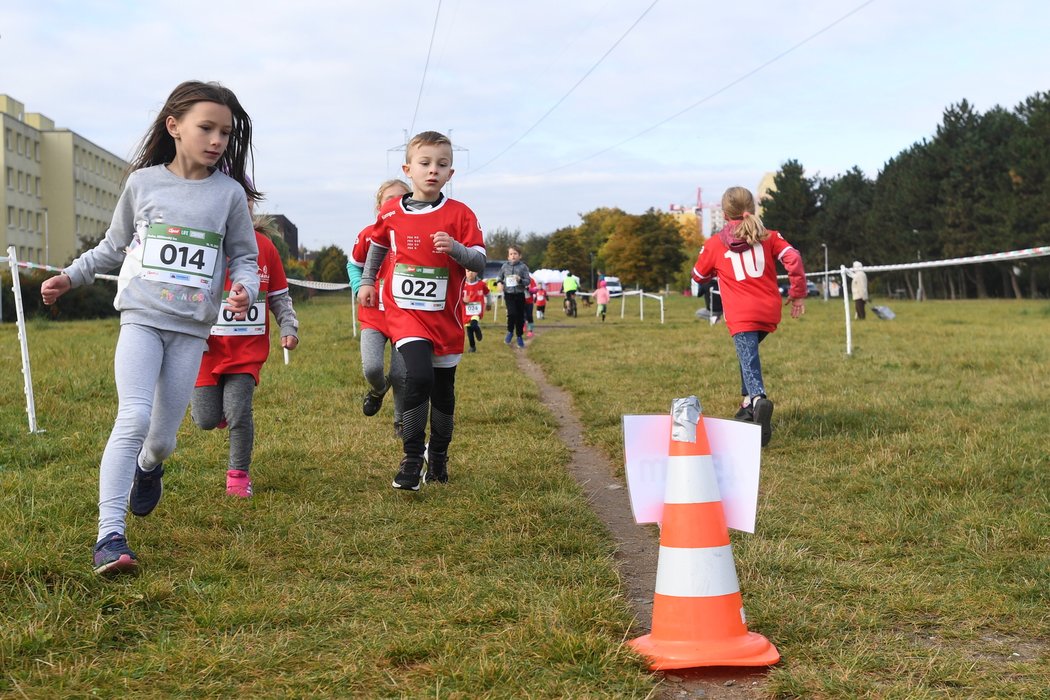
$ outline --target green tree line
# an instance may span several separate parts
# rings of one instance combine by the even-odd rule
[[[998,106],[982,114],[965,100],[947,108],[934,134],[889,159],[874,180],[855,167],[835,177],[806,176],[802,163],[788,159],[774,175],[774,189],[760,194],[762,219],[768,228],[781,231],[802,254],[807,271],[835,270],[856,260],[870,266],[987,254],[1050,244],[1050,91],[1032,95],[1011,111]],[[696,217],[670,214],[653,209],[634,215],[617,208],[602,207],[581,215],[581,223],[544,234],[495,229],[485,236],[489,259],[505,259],[508,245],[518,245],[529,267],[573,271],[589,289],[600,272],[618,276],[626,288],[683,289],[688,286],[690,270],[701,244]],[[942,298],[1047,296],[1050,292],[1050,260],[1038,259],[929,269],[923,272],[923,289],[928,296]],[[279,235],[276,240],[290,278],[346,283],[346,254],[334,244],[303,259],[292,258]],[[46,314],[68,318],[112,315],[112,292],[105,287],[69,295],[59,309],[48,309]],[[918,272],[896,272],[871,275],[874,292],[900,292],[914,298],[918,288]],[[36,293],[44,275],[30,274],[23,281],[27,311],[37,311]],[[292,287],[297,299],[312,296],[314,290]],[[2,302],[12,312],[8,277]],[[95,245],[94,241],[82,241],[81,251]]]
[[[806,177],[800,162],[787,161],[774,176],[775,188],[763,202],[763,221],[769,228],[780,230],[802,252],[807,271],[823,270],[826,245],[828,264],[834,270],[858,260],[869,266],[980,255],[1050,244],[1050,92],[1031,96],[1011,112],[998,106],[982,114],[965,100],[946,109],[933,137],[916,143],[888,161],[873,181],[856,168],[833,178]],[[923,272],[925,294],[942,298],[1046,296],[1050,290],[1050,265],[1043,257],[1025,261],[982,264],[930,269]],[[873,274],[873,284],[884,291],[903,290],[912,298],[917,290],[917,272]]]

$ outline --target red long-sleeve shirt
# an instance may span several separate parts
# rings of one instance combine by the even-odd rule
[[[794,298],[806,298],[806,282],[801,256],[777,231],[770,231],[767,239],[751,247],[738,243],[734,245],[726,243],[734,239],[729,235],[716,235],[707,240],[701,249],[692,276],[694,280],[701,283],[710,281],[714,276],[718,278],[725,320],[731,335],[748,331],[774,332],[781,319],[782,304],[777,282],[776,261],[780,262],[788,273],[790,285],[789,297]]]

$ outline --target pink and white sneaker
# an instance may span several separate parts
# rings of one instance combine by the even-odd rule
[[[252,486],[248,471],[235,469],[227,469],[226,494],[240,498],[250,498],[252,495]]]

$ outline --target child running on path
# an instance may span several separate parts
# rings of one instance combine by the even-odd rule
[[[537,320],[541,320],[544,318],[547,304],[547,293],[542,284],[539,284],[537,288],[534,298],[536,317]]]
[[[700,284],[718,278],[726,324],[733,339],[740,367],[742,404],[735,418],[755,422],[761,426],[761,445],[766,446],[771,438],[773,403],[767,398],[759,355],[759,343],[770,333],[775,331],[781,319],[781,300],[776,277],[776,261],[780,262],[787,271],[790,283],[791,317],[797,319],[805,313],[806,282],[801,256],[778,232],[767,230],[755,213],[755,202],[751,192],[741,187],[731,187],[724,194],[721,202],[727,223],[720,232],[707,240],[701,249],[691,277]]]
[[[262,198],[247,178],[246,168],[251,152],[251,120],[232,91],[216,83],[189,81],[175,87],[139,147],[109,228],[103,240],[41,286],[44,304],[52,304],[71,288],[94,282],[96,274],[122,267],[114,305],[121,313],[114,363],[118,402],[117,415],[100,464],[98,540],[93,549],[94,572],[106,574],[136,570],[138,562],[125,537],[126,508],[139,517],[151,514],[162,496],[163,461],[175,450],[177,430],[186,413],[204,348],[223,301],[232,316],[243,318],[255,302],[259,286],[256,239],[245,197]],[[224,298],[227,265],[232,285]]]
[[[608,289],[606,281],[603,279],[598,282],[598,286],[594,293],[594,298],[595,302],[598,306],[597,313],[600,317],[603,324],[606,318],[607,308],[610,298],[610,293]]]
[[[363,373],[369,387],[363,397],[362,410],[365,416],[374,416],[380,411],[386,391],[391,389],[394,399],[394,433],[397,438],[401,439],[405,372],[404,362],[394,346],[386,319],[384,303],[380,297],[377,307],[359,306],[358,318],[361,325],[360,349]],[[361,282],[361,274],[371,243],[372,226],[368,226],[359,233],[348,260],[347,269],[352,291],[356,298]],[[409,186],[398,178],[382,183],[377,193],[375,212],[378,213],[383,204],[392,199],[399,199],[410,192]],[[391,340],[391,354],[389,372],[384,372],[384,357],[387,340]],[[379,270],[378,279],[384,279],[387,271],[385,267]],[[390,256],[384,262],[384,266],[389,266]]]
[[[472,270],[467,270],[464,288],[464,322],[467,328],[467,336],[469,343],[469,352],[476,352],[476,343],[481,341],[483,336],[480,321],[483,317],[486,297],[489,291],[487,283],[479,278],[476,272]]]
[[[465,205],[440,193],[454,172],[451,140],[439,133],[430,131],[418,134],[408,143],[403,171],[413,184],[412,193],[383,205],[371,234],[372,243],[364,268],[358,297],[363,306],[376,306],[376,278],[388,251],[392,259],[381,288],[391,335],[405,363],[407,372],[403,420],[403,458],[392,485],[397,489],[417,491],[424,474],[424,449],[428,454],[426,481],[448,482],[448,449],[454,429],[455,371],[463,351],[463,289],[466,269],[482,274],[485,262],[484,235],[473,212]],[[430,431],[429,448],[425,437],[429,413]]]
[[[191,418],[200,429],[208,430],[228,426],[230,443],[226,477],[226,494],[241,498],[249,498],[253,494],[250,473],[254,443],[253,395],[260,380],[260,371],[270,354],[270,335],[269,312],[276,318],[280,328],[282,349],[294,350],[298,344],[298,320],[293,307],[285,272],[279,253],[267,234],[277,230],[271,217],[254,217],[253,221],[259,254],[258,269],[260,283],[258,300],[243,320],[238,320],[228,310],[221,313],[217,323],[213,326],[201,364],[191,402]],[[249,211],[253,210],[253,202],[248,200]],[[227,276],[226,289],[230,289],[231,283]]]
[[[531,279],[528,267],[521,259],[521,250],[516,246],[510,245],[507,252],[508,261],[502,264],[498,277],[498,283],[502,290],[507,312],[507,332],[504,343],[510,346],[516,335],[517,348],[524,348],[524,333],[526,294]]]

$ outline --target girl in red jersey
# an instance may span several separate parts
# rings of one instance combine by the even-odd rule
[[[393,346],[393,341],[387,326],[383,302],[376,307],[360,306],[358,318],[361,326],[360,351],[364,376],[369,386],[363,398],[362,409],[365,416],[374,416],[380,409],[388,388],[392,391],[394,400],[394,434],[400,439],[402,434],[402,402],[405,371],[403,362]],[[355,297],[360,287],[362,269],[371,243],[371,225],[360,232],[346,264],[352,291]],[[382,183],[377,192],[375,210],[377,214],[384,203],[392,199],[398,199],[409,193],[410,189],[407,184],[397,178]],[[392,341],[389,373],[384,370],[385,348],[388,340]],[[386,268],[379,270],[379,278],[383,278]],[[389,257],[384,264],[389,264]]]
[[[463,319],[466,326],[470,352],[476,352],[476,342],[481,342],[483,334],[480,325],[480,321],[483,316],[485,308],[485,301],[489,290],[486,282],[479,279],[477,273],[472,270],[467,270],[463,296],[464,306],[464,314]]]
[[[405,363],[407,372],[403,419],[403,458],[393,484],[394,488],[417,491],[424,476],[424,451],[427,450],[426,481],[448,482],[447,452],[453,433],[455,371],[464,347],[463,288],[467,268],[482,274],[485,263],[484,237],[474,213],[463,203],[446,198],[440,191],[453,174],[451,140],[438,132],[422,132],[408,143],[403,171],[414,186],[410,194],[383,204],[372,230],[370,247],[363,271],[358,298],[363,306],[376,306],[376,278],[389,250],[391,264],[382,280],[382,300],[386,310],[388,328]],[[428,416],[430,427],[429,446],[426,439]]]
[[[224,310],[213,327],[201,363],[191,401],[191,418],[198,427],[207,430],[228,426],[230,447],[226,483],[226,494],[241,498],[249,498],[252,494],[252,485],[249,473],[254,445],[253,394],[260,380],[261,367],[268,359],[270,348],[269,313],[273,313],[280,327],[281,346],[290,350],[298,345],[298,321],[292,305],[286,276],[279,253],[267,234],[276,230],[271,217],[254,217],[253,221],[258,249],[258,270],[260,285],[258,300],[243,320],[237,320],[231,312]],[[249,198],[248,207],[252,211],[254,202]],[[231,282],[227,277],[226,288],[228,294]]]
[[[718,278],[725,320],[734,342],[740,367],[742,404],[735,418],[755,422],[761,426],[761,445],[766,446],[770,439],[773,404],[766,396],[759,355],[759,343],[770,333],[775,331],[781,319],[781,298],[777,284],[775,262],[779,261],[789,275],[791,316],[796,319],[805,313],[806,282],[801,256],[778,232],[767,230],[755,213],[755,203],[751,191],[741,187],[731,187],[723,194],[722,207],[727,221],[724,228],[706,241],[700,252],[692,274],[693,280],[702,284]]]

